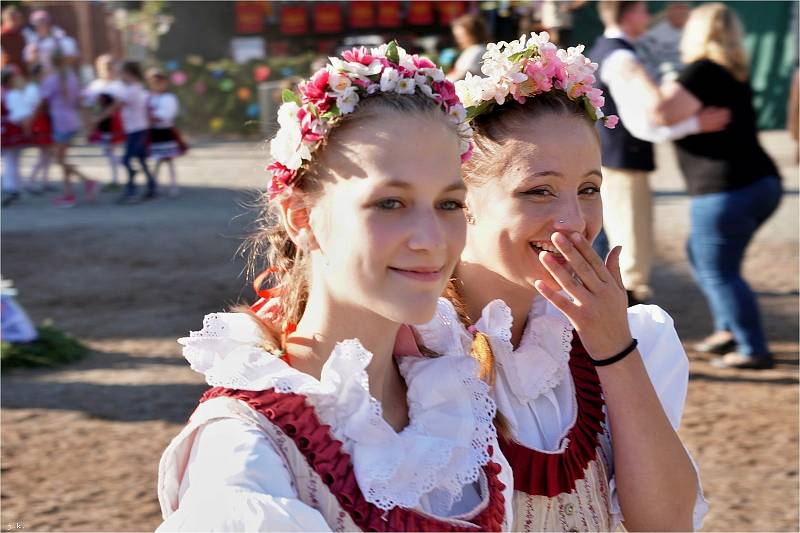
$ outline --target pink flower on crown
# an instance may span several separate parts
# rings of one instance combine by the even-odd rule
[[[606,117],[604,117],[604,120],[605,126],[611,129],[615,128],[619,121],[619,117],[616,115],[609,115]]]
[[[583,45],[560,50],[550,41],[547,32],[531,33],[529,39],[524,36],[515,41],[488,44],[481,68],[483,77],[469,75],[455,84],[457,92],[472,118],[512,99],[523,104],[526,99],[551,90],[564,91],[569,98],[592,108],[587,110],[594,120],[602,119],[607,127],[612,128],[618,119],[604,116],[601,108],[604,103],[602,91],[593,87],[598,66],[583,55]]]
[[[303,102],[309,102],[318,105],[326,102],[328,97],[327,90],[330,74],[327,69],[322,68],[318,71],[306,82],[301,86],[301,90]]]
[[[462,158],[467,158],[471,152],[471,129],[466,122],[466,113],[457,96],[453,84],[445,79],[444,73],[430,59],[408,54],[394,42],[368,51],[363,47],[344,52],[340,58],[331,56],[329,64],[299,86],[299,95],[285,90],[282,96],[284,101],[278,111],[279,130],[270,143],[270,152],[275,162],[266,169],[273,175],[268,191],[271,199],[286,198],[290,193],[304,162],[312,159],[312,154],[321,144],[337,119],[354,111],[363,97],[380,91],[411,95],[418,90],[442,107],[451,122],[455,123],[462,138],[461,148]]]
[[[282,164],[278,162],[274,162],[265,169],[272,174],[272,179],[268,187],[268,191],[270,199],[271,200],[285,196],[287,192],[290,192],[291,185],[296,175],[296,171],[292,171]]]
[[[376,59],[369,53],[369,51],[363,46],[359,48],[354,48],[348,51],[343,52],[342,55],[343,59],[349,62],[353,62],[368,66]]]

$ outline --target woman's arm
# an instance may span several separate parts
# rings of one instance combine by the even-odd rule
[[[696,499],[698,480],[689,457],[663,409],[638,350],[634,350],[630,355],[612,365],[596,367],[605,398],[611,431],[617,493],[627,529],[653,531],[690,531],[693,527],[693,512]],[[541,294],[568,317],[578,333],[588,353],[595,361],[608,358],[625,349],[633,341],[627,315],[627,299],[619,271],[620,246],[611,251],[605,265],[581,234],[553,233],[552,241],[566,259],[580,281],[576,281],[571,272],[545,251],[540,254],[540,260],[572,299],[550,288],[540,280],[535,283]]]
[[[667,83],[660,88],[661,97],[659,102],[655,107],[653,111],[653,119],[660,124],[672,124],[686,119],[700,112],[703,107],[702,102],[693,94],[676,81],[672,81]]]

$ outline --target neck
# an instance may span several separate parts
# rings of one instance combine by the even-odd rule
[[[473,322],[478,320],[484,307],[493,300],[500,299],[504,301],[511,311],[513,319],[511,331],[512,335],[511,342],[515,348],[519,345],[533,301],[538,293],[533,289],[527,290],[479,264],[462,261],[456,269],[456,276],[461,282],[459,289],[467,314]]]
[[[290,339],[287,347],[292,367],[319,379],[324,365],[338,342],[355,338],[374,356],[367,368],[370,394],[383,405],[384,417],[396,430],[404,427],[407,421],[406,387],[392,356],[395,342],[400,325],[363,307],[339,301],[323,289],[313,290],[314,283],[303,315]]]

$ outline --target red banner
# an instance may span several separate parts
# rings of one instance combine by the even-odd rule
[[[451,21],[458,17],[466,12],[466,6],[464,1],[446,1],[437,2],[436,6],[437,6],[439,13],[439,23],[444,26],[449,25]]]
[[[308,15],[305,6],[291,5],[281,7],[280,30],[283,35],[302,35],[308,33]]]
[[[354,1],[350,3],[350,15],[349,26],[353,29],[364,29],[373,27],[375,25],[374,6],[372,1],[365,1]]]
[[[434,23],[433,3],[429,1],[413,1],[408,3],[408,12],[407,23],[414,25],[430,25]]]
[[[247,1],[238,1],[235,3],[236,31],[237,34],[261,34],[264,28],[264,11],[263,7],[259,2]]]
[[[378,26],[384,28],[395,28],[400,27],[402,23],[401,16],[400,1],[386,0],[377,3],[378,13]]]
[[[340,4],[336,3],[314,3],[314,28],[317,33],[337,33],[343,31],[343,24]]]

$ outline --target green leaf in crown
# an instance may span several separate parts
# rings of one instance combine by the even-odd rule
[[[391,62],[399,65],[399,55],[397,42],[394,40],[388,44],[386,52],[386,58]]]
[[[289,89],[284,89],[282,92],[282,100],[284,103],[293,102],[297,104],[298,106],[302,106],[302,102],[299,96],[295,93]]]

